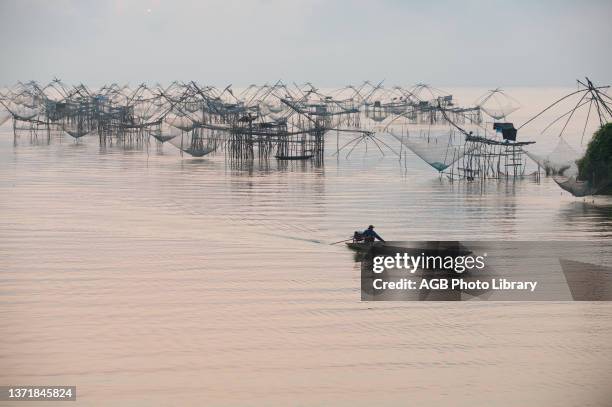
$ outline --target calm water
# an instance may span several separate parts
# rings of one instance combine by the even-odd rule
[[[75,142],[68,137],[32,140],[27,135],[14,140],[9,126],[0,131],[0,384],[77,385],[77,405],[228,405],[313,404],[380,405],[413,402],[419,405],[504,405],[607,406],[612,397],[612,306],[607,303],[361,303],[358,265],[345,247],[328,245],[373,222],[385,239],[565,240],[609,241],[612,234],[612,208],[569,197],[549,179],[484,184],[440,181],[433,169],[410,154],[404,164],[389,154],[382,158],[370,144],[367,156],[361,146],[348,159],[331,156],[336,139],[329,139],[325,164],[318,168],[309,163],[232,165],[221,155],[200,159],[181,157],[172,146],[101,147],[94,136]],[[516,89],[512,94],[526,106],[512,118],[519,123],[565,91],[561,89]],[[539,136],[535,128],[523,136],[539,141],[534,151],[549,152],[556,143],[555,135]],[[465,89],[455,93],[469,104],[483,90]],[[570,141],[580,146],[581,124],[571,129]]]

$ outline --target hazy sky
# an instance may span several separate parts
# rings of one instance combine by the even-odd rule
[[[369,79],[382,80],[388,85],[422,82],[444,86],[572,85],[576,78],[587,75],[601,83],[612,83],[612,0],[562,1],[414,1],[254,0],[250,1],[146,0],[58,0],[52,1],[0,0],[0,43],[2,54],[0,85],[33,79],[45,82],[56,76],[68,83],[84,82],[91,85],[114,82],[169,82],[175,79],[190,80],[217,85],[233,84],[237,86],[281,80],[298,82],[311,81],[320,86],[340,86]]]

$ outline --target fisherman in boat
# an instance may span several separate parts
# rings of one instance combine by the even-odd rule
[[[371,243],[375,241],[376,238],[380,241],[384,242],[384,239],[379,236],[374,230],[374,226],[373,225],[369,225],[367,229],[361,233],[357,232],[356,231],[353,239],[355,240],[353,241],[362,241],[366,243]]]

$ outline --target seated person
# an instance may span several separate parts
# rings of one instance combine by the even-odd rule
[[[374,242],[376,238],[380,241],[384,242],[384,239],[379,236],[374,230],[374,226],[373,225],[369,225],[369,226],[365,231],[361,233],[361,236],[364,241],[364,242],[369,243]]]

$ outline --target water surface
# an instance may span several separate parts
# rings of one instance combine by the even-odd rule
[[[568,196],[549,178],[528,178],[517,182],[451,183],[440,179],[434,170],[410,153],[404,161],[360,147],[349,158],[332,156],[336,139],[329,139],[324,165],[270,162],[241,165],[226,162],[223,154],[197,159],[182,157],[171,145],[101,146],[93,135],[76,142],[67,135],[33,139],[23,135],[14,141],[11,128],[4,125],[0,135],[0,384],[77,385],[77,405],[241,405],[300,404],[369,405],[400,404],[472,406],[579,405],[605,406],[612,398],[612,307],[607,303],[475,303],[360,303],[359,265],[342,245],[328,245],[371,223],[388,240],[585,240],[600,242],[603,250],[612,235],[612,209]],[[517,113],[517,123],[565,91],[558,89],[516,89],[512,95],[528,106]],[[524,137],[535,137],[540,152],[551,151],[557,137],[526,129]],[[581,130],[578,124],[568,139],[579,147]],[[463,90],[468,103],[483,90]]]

